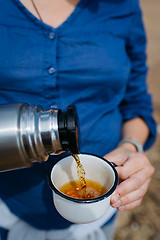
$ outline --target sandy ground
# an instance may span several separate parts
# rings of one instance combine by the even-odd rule
[[[141,206],[133,210],[120,213],[117,225],[116,231],[115,240],[160,240],[160,127],[158,128],[159,133],[156,142],[152,148],[148,151],[146,153],[155,168],[155,173],[153,177],[148,191],[143,201]],[[159,126],[160,126],[160,26],[159,28],[160,20],[160,0],[141,0],[141,4],[143,12],[144,21],[148,39],[148,64],[150,69],[148,79],[149,89],[153,97],[153,102],[155,110],[154,115],[157,122]]]

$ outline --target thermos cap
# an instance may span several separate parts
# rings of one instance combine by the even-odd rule
[[[62,112],[61,110],[58,110],[58,122],[59,136],[63,151],[69,151],[74,154],[78,154],[80,150],[79,149],[79,145],[80,145],[79,141],[80,137],[79,138],[80,133],[79,129],[78,118],[77,112],[75,106],[69,106],[66,112]]]

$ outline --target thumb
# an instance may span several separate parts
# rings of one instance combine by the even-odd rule
[[[110,162],[112,162],[118,166],[121,166],[127,161],[128,157],[128,150],[123,148],[116,148],[116,149],[105,155],[104,158]]]

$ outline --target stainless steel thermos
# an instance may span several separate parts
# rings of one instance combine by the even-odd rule
[[[66,112],[62,112],[60,109],[56,110],[51,109],[47,111],[43,111],[42,106],[29,105],[26,103],[18,103],[16,104],[6,104],[0,105],[0,171],[2,171],[31,165],[33,161],[38,161],[40,162],[48,158],[48,154],[55,153],[55,154],[62,151],[70,151],[73,153],[79,153],[79,134],[78,117],[74,106],[68,108]]]

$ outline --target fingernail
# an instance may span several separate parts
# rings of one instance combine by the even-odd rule
[[[120,207],[121,203],[121,201],[119,200],[113,204],[112,205],[113,208],[117,208]]]
[[[118,202],[119,198],[120,200],[120,195],[117,193],[116,193],[112,195],[112,200],[114,203]]]
[[[119,211],[124,211],[125,210],[125,206],[121,206],[119,207],[118,208]]]

